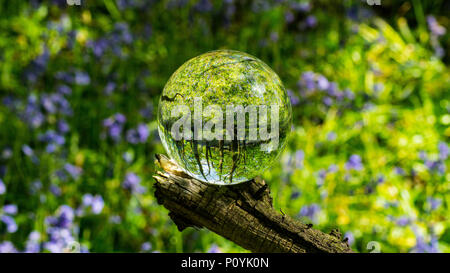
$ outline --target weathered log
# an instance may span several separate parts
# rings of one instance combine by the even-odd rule
[[[298,253],[313,252],[332,253],[353,252],[337,230],[333,230],[330,235],[315,229],[309,224],[305,224],[291,218],[280,211],[276,211],[273,207],[269,187],[262,179],[256,178],[248,182],[229,186],[217,186],[204,183],[191,177],[184,172],[172,161],[163,155],[157,155],[156,162],[165,172],[157,172],[155,176],[155,195],[159,203],[170,211],[169,215],[180,231],[188,227],[206,228],[220,235],[253,252],[289,252]]]

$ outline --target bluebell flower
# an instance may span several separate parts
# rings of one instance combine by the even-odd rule
[[[292,23],[295,19],[295,17],[293,13],[289,11],[288,11],[284,14],[285,22],[288,24]]]
[[[65,137],[59,134],[52,130],[49,130],[44,133],[38,135],[38,139],[43,142],[47,142],[46,151],[47,153],[51,153],[55,151],[56,148],[62,146],[65,142]]]
[[[316,88],[315,75],[313,72],[309,71],[305,72],[304,72],[301,77],[300,85],[311,91],[315,89]]]
[[[355,240],[355,238],[352,232],[351,231],[347,231],[344,235],[344,238],[347,238],[348,245],[351,246],[354,244]]]
[[[0,177],[0,195],[2,195],[6,193],[6,187],[2,179]]]
[[[4,215],[0,215],[0,219],[6,226],[7,232],[10,233],[14,233],[16,232],[18,228],[16,223],[14,219],[14,218],[9,215],[3,214]]]
[[[333,99],[327,96],[323,98],[323,103],[327,106],[329,107],[333,105]]]
[[[316,26],[317,24],[317,20],[315,16],[314,15],[310,15],[305,19],[305,23],[307,27],[312,28]]]
[[[151,250],[152,248],[152,244],[149,242],[144,242],[141,246],[141,251],[146,252]]]
[[[336,140],[337,136],[337,134],[333,131],[329,132],[327,135],[327,139],[328,141],[332,141]]]
[[[338,171],[338,166],[336,164],[333,164],[329,165],[327,172],[330,173],[334,173]]]
[[[215,244],[212,244],[208,250],[207,252],[210,253],[222,253],[222,252],[219,247]]]
[[[433,211],[437,209],[441,206],[442,202],[442,199],[438,198],[428,197],[427,199],[427,203],[429,204],[431,211]]]
[[[4,205],[2,210],[3,210],[4,213],[12,215],[18,214],[17,213],[18,210],[17,205],[13,204],[7,204],[9,205]]]
[[[126,175],[122,185],[125,189],[129,190],[133,193],[143,193],[145,192],[145,188],[140,185],[141,178],[134,173],[130,172],[126,174]]]
[[[111,95],[114,91],[116,88],[116,83],[112,82],[108,82],[106,86],[105,85],[104,93],[107,95]]]
[[[440,36],[444,35],[446,33],[446,29],[438,23],[435,17],[431,15],[427,16],[427,21],[429,29],[431,32],[433,34],[439,37]]]
[[[66,163],[64,166],[64,170],[75,180],[82,174],[82,169],[79,167],[69,163]]]
[[[108,135],[115,141],[119,141],[121,138],[121,136],[123,128],[123,124],[125,123],[126,119],[124,115],[120,113],[118,113],[113,116],[108,118],[103,121],[103,125],[108,131]]]
[[[68,131],[69,133],[70,128],[67,122],[66,121],[61,119],[57,123],[58,132],[62,133],[63,134],[67,133]]]
[[[47,217],[46,219],[47,225],[48,223],[51,227],[64,228],[69,228],[72,226],[75,214],[74,215],[74,211],[70,206],[66,205],[61,205],[58,209],[57,211],[57,215],[54,217]]]
[[[61,196],[62,192],[61,188],[56,185],[52,184],[53,185],[50,185],[49,189],[51,193],[55,196]]]
[[[300,169],[302,169],[303,168],[304,158],[305,155],[303,150],[300,149],[295,152],[295,168]]]
[[[12,242],[9,241],[5,241],[0,243],[0,253],[16,253],[18,252],[16,248],[15,247]]]
[[[98,195],[95,195],[93,198],[91,205],[91,207],[92,213],[96,214],[100,214],[103,209],[104,205],[104,202],[102,196]]]
[[[408,225],[412,222],[410,218],[406,216],[404,216],[397,218],[395,221],[396,225],[401,226],[399,227],[404,227]]]
[[[307,205],[302,207],[300,211],[300,215],[306,217],[307,217],[312,220],[310,221],[317,222],[317,218],[318,214],[320,211],[320,206],[317,204],[310,204],[312,205]]]
[[[72,89],[68,86],[63,84],[62,85],[58,85],[58,87],[56,89],[59,94],[64,95],[70,95],[72,93]]]
[[[41,234],[37,231],[32,231],[29,235],[27,241],[26,240],[25,252],[28,253],[36,253],[40,252],[41,248],[40,243]]]
[[[351,155],[349,159],[346,163],[345,166],[347,170],[355,170],[359,171],[363,169],[363,166],[361,158],[359,155],[353,154],[355,155]]]
[[[394,171],[397,175],[404,175],[407,173],[400,167],[396,167],[395,166]]]
[[[298,97],[298,96],[295,95],[292,91],[293,90],[288,89],[287,92],[288,96],[290,99],[291,104],[294,106],[298,105],[300,101]]]
[[[87,42],[87,47],[91,49],[94,55],[98,58],[102,57],[109,47],[108,40],[104,38],[102,38],[95,41],[91,41],[93,40]]]
[[[80,71],[76,71],[75,74],[75,83],[79,85],[86,85],[90,84],[90,77],[87,73]]]
[[[327,78],[322,75],[319,75],[317,78],[317,88],[322,91],[324,91],[328,89],[330,84]]]
[[[22,151],[25,155],[29,157],[33,156],[34,152],[32,148],[27,145],[23,145],[22,147]]]
[[[448,145],[444,142],[439,142],[438,147],[439,153],[439,157],[441,160],[445,160],[447,159],[450,152]]]
[[[140,143],[144,143],[146,142],[148,138],[150,133],[146,124],[142,124],[141,122],[136,129],[131,129],[127,131],[127,141],[130,143],[135,144]]]

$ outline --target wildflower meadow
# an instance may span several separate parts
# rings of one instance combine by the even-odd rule
[[[164,207],[158,204],[154,195],[155,154],[165,153],[159,137],[156,119],[159,97],[171,74],[187,60],[211,50],[228,49],[243,51],[263,60],[278,74],[287,90],[292,105],[293,124],[286,148],[275,165],[260,175],[269,185],[275,209],[327,232],[338,227],[355,252],[450,252],[450,68],[450,5],[448,1],[381,0],[381,5],[370,5],[375,1],[287,0],[128,0],[80,1],[50,0],[0,1],[0,252],[69,252],[75,249],[81,252],[247,252],[240,247],[208,230],[189,229],[179,232]]]

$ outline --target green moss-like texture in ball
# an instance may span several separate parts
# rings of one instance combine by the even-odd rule
[[[243,52],[227,50],[217,50],[200,55],[186,62],[171,76],[165,86],[159,102],[158,113],[158,127],[161,140],[169,156],[190,175],[205,182],[224,185],[245,182],[260,174],[265,169],[271,166],[284,147],[291,128],[292,111],[289,99],[281,81],[274,71],[259,59]],[[232,117],[235,124],[227,129],[227,117],[230,107],[236,111]],[[241,110],[253,109],[258,109],[257,119],[252,119],[251,115]],[[212,130],[203,130],[207,124],[211,122],[215,125],[220,122],[223,126],[213,126]],[[184,116],[183,122],[190,121],[174,131],[174,125],[179,124]],[[267,128],[270,138],[259,133],[262,128]],[[239,127],[238,115],[243,116],[244,126]],[[181,136],[173,132],[185,132],[185,128],[192,133]],[[257,138],[250,137],[252,130],[258,131]],[[196,121],[201,133],[195,130]],[[274,122],[278,124],[278,128],[273,127]],[[213,105],[217,108],[207,108]],[[243,108],[233,108],[240,105]],[[199,104],[201,111],[197,111]],[[277,113],[273,111],[276,107]]]

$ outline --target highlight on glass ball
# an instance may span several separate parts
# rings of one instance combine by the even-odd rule
[[[279,77],[270,67],[260,60],[243,52],[228,50],[216,50],[198,56],[188,61],[175,71],[166,84],[161,95],[158,108],[158,128],[160,137],[168,156],[178,164],[186,173],[203,182],[220,185],[230,185],[248,181],[259,175],[274,163],[284,147],[291,128],[292,113],[291,106],[287,93]]]

